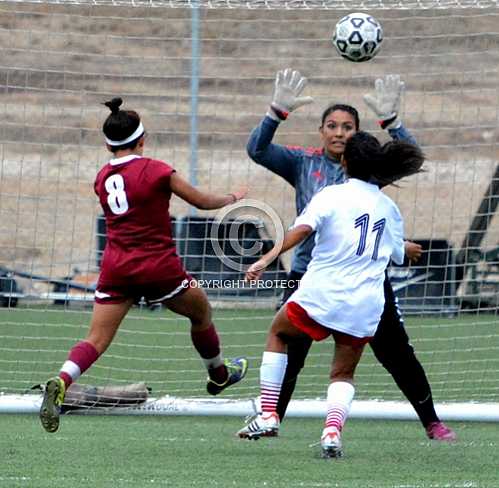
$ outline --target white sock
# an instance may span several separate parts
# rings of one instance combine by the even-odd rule
[[[277,404],[281,389],[284,377],[288,359],[287,354],[266,351],[263,353],[260,371],[261,403],[262,412],[266,413],[271,412],[275,413]]]
[[[355,392],[354,386],[350,383],[342,381],[330,383],[327,392],[327,414],[325,422],[325,428],[334,427],[341,431],[348,415]]]
[[[66,360],[60,370],[60,373],[65,373],[70,376],[73,382],[77,380],[81,375],[81,371],[79,366],[74,362],[70,360]]]
[[[222,365],[223,365],[224,362],[222,353],[219,353],[218,355],[212,358],[201,358],[207,370],[214,369]]]

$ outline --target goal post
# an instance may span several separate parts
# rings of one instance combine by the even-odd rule
[[[259,363],[280,290],[275,284],[290,261],[287,254],[270,279],[271,288],[251,293],[240,284],[241,274],[231,266],[242,263],[236,247],[241,222],[251,222],[252,243],[271,242],[295,217],[294,190],[282,179],[252,162],[245,153],[249,133],[262,117],[270,101],[276,71],[288,67],[300,70],[310,80],[305,91],[315,102],[298,110],[277,130],[276,143],[314,147],[319,144],[317,131],[323,109],[332,102],[348,103],[359,109],[362,128],[374,132],[382,141],[387,139],[361,97],[372,90],[376,77],[398,72],[406,84],[400,117],[426,153],[425,171],[385,190],[398,204],[404,217],[407,238],[425,242],[423,265],[390,270],[404,311],[408,333],[429,378],[437,408],[444,419],[499,420],[499,221],[497,217],[499,142],[499,7],[496,1],[480,0],[352,0],[76,0],[0,1],[0,281],[0,412],[36,412],[40,398],[29,390],[57,372],[72,344],[86,335],[102,242],[100,212],[92,187],[97,170],[108,160],[100,129],[108,112],[101,102],[120,95],[126,108],[138,110],[147,129],[147,154],[170,163],[181,175],[207,190],[224,193],[248,184],[252,203],[222,217],[228,233],[220,233],[219,212],[194,212],[173,197],[171,211],[184,247],[184,259],[194,276],[211,279],[218,270],[217,285],[206,283],[226,357],[247,355],[251,366],[246,380],[215,401],[205,394],[205,372],[190,343],[187,321],[167,311],[135,307],[122,325],[113,345],[79,381],[91,385],[123,385],[144,381],[152,390],[152,400],[132,413],[250,414],[257,406]],[[390,376],[367,350],[356,372],[357,394],[353,416],[416,418]],[[352,10],[372,13],[383,25],[384,42],[375,60],[355,64],[338,57],[330,39],[336,21]],[[314,344],[299,380],[289,414],[322,415],[332,349],[330,342]],[[204,234],[184,223],[205,218]]]

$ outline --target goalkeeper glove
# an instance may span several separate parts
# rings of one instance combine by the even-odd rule
[[[363,98],[367,106],[375,113],[379,120],[380,127],[384,129],[400,127],[401,122],[398,116],[400,105],[401,95],[405,85],[400,79],[400,75],[388,75],[383,79],[376,79],[375,84],[375,95],[365,94]]]
[[[278,71],[276,76],[273,97],[271,105],[267,115],[277,121],[285,120],[291,112],[302,106],[313,102],[313,98],[309,96],[299,97],[307,84],[307,79],[301,75],[299,71],[288,69]]]

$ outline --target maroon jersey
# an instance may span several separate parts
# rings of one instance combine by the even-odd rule
[[[172,238],[169,204],[171,196],[170,177],[175,170],[164,162],[134,155],[109,161],[98,173],[95,181],[94,188],[103,209],[106,221],[107,237],[98,285],[137,285],[168,280],[185,274]]]

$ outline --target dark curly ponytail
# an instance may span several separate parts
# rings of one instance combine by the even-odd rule
[[[382,156],[379,164],[373,172],[373,179],[381,186],[391,184],[405,177],[421,172],[425,157],[421,150],[417,145],[402,141],[390,141],[383,145],[382,150]]]
[[[420,148],[413,144],[402,141],[390,141],[382,146],[375,136],[363,131],[359,131],[348,140],[343,156],[346,163],[347,172],[350,177],[377,184],[381,187],[392,183],[404,177],[420,172],[425,158]]]

